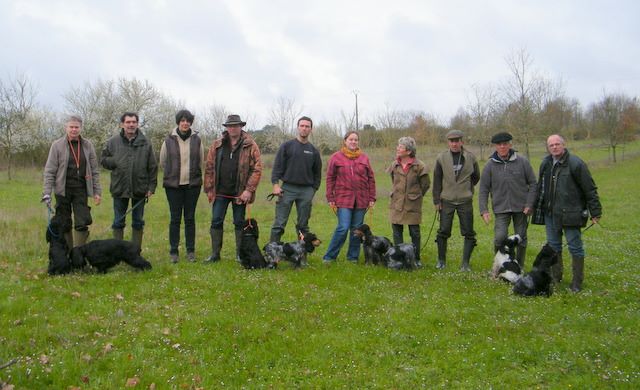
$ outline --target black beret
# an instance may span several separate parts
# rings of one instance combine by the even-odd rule
[[[512,140],[512,135],[506,132],[501,132],[492,136],[491,141],[492,144],[496,144],[506,142],[508,142]]]

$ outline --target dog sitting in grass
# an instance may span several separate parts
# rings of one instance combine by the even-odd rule
[[[151,264],[140,255],[141,249],[139,246],[131,242],[117,239],[107,239],[103,240],[95,240],[83,245],[76,247],[71,250],[70,259],[73,268],[82,268],[87,264],[97,269],[98,273],[106,273],[108,270],[121,262],[123,262],[139,270],[147,270],[152,268]]]
[[[522,241],[520,235],[516,234],[505,238],[495,254],[492,270],[492,277],[495,279],[501,279],[509,282],[514,285],[521,276],[522,272],[520,264],[515,259],[515,247]]]
[[[370,228],[367,224],[364,224],[353,230],[353,234],[362,240],[363,249],[365,261],[365,264],[372,264],[377,265],[379,264],[387,266],[387,260],[385,255],[389,249],[393,246],[391,242],[388,238],[380,236],[374,236]]]
[[[70,231],[71,227],[69,226],[64,226],[59,217],[54,216],[48,224],[46,232],[46,240],[49,244],[49,250],[48,255],[49,259],[48,270],[48,275],[60,275],[70,273],[72,268],[69,258],[69,248],[64,236],[65,233]]]
[[[321,244],[321,240],[313,233],[309,232],[305,233],[300,232],[298,241],[289,243],[275,242],[269,242],[263,248],[265,259],[269,264],[276,264],[283,260],[289,261],[296,267],[307,266],[307,254],[311,253]]]
[[[261,252],[258,245],[259,234],[259,230],[257,222],[255,219],[247,219],[244,223],[238,252],[241,265],[246,269],[276,268],[277,263],[267,262],[267,261]]]
[[[558,262],[558,253],[546,243],[537,256],[530,272],[526,274],[517,281],[513,287],[514,294],[524,296],[535,296],[540,295],[548,297],[552,295],[552,282],[551,267]]]

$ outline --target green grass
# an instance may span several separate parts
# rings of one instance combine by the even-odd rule
[[[223,259],[219,264],[169,264],[167,235],[168,209],[162,188],[147,205],[143,254],[155,265],[153,271],[141,273],[120,265],[106,275],[80,273],[62,277],[46,276],[47,248],[44,239],[47,212],[38,202],[41,190],[41,172],[20,170],[15,180],[0,179],[0,348],[0,364],[16,358],[18,362],[0,371],[0,383],[31,389],[79,387],[100,389],[124,387],[130,377],[139,380],[138,388],[251,388],[516,388],[639,388],[640,368],[638,235],[640,224],[636,205],[640,186],[634,177],[640,170],[640,157],[631,157],[615,165],[608,163],[606,150],[584,143],[572,146],[572,150],[592,163],[604,208],[602,227],[591,228],[584,236],[587,253],[584,292],[572,295],[565,280],[550,298],[524,299],[512,296],[507,285],[490,280],[487,274],[492,262],[492,227],[475,220],[480,244],[473,255],[471,274],[456,271],[463,245],[455,224],[450,246],[449,268],[443,272],[435,271],[435,244],[429,243],[423,253],[424,268],[415,272],[395,272],[377,267],[347,264],[342,253],[337,264],[323,265],[321,259],[335,225],[335,217],[324,202],[323,189],[317,194],[310,227],[325,240],[304,270],[295,270],[286,264],[276,271],[244,271],[232,259],[234,250],[232,226],[227,218]],[[377,234],[391,235],[386,211],[389,180],[383,172],[392,150],[370,152],[377,171],[379,202],[366,220]],[[273,204],[264,199],[271,189],[266,171],[256,203],[249,212],[261,223],[263,244],[273,217]],[[197,253],[199,261],[208,255],[210,208],[203,195],[197,209]],[[110,237],[111,200],[107,193],[103,204],[93,208],[92,239]],[[531,226],[529,266],[536,251],[545,241],[542,227]],[[429,193],[426,201],[422,230],[425,240],[434,216]],[[431,165],[438,147],[418,156]],[[630,144],[626,155],[637,155],[640,143]],[[536,171],[542,150],[532,157]],[[285,238],[295,237],[290,225]],[[108,188],[107,173],[102,184]]]

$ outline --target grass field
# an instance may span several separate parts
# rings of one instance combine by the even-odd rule
[[[33,389],[179,388],[436,388],[640,388],[639,300],[640,296],[638,181],[640,143],[628,144],[624,161],[609,163],[606,149],[587,142],[569,147],[590,163],[605,208],[602,223],[584,234],[587,252],[584,291],[578,294],[569,293],[570,270],[552,298],[523,299],[511,295],[509,287],[487,277],[492,261],[492,228],[476,220],[479,244],[472,258],[473,273],[461,273],[457,269],[463,245],[456,222],[449,248],[449,267],[444,271],[434,270],[436,247],[430,242],[423,252],[424,269],[413,272],[395,272],[377,267],[347,264],[343,251],[336,264],[324,265],[321,260],[335,226],[335,217],[325,203],[323,189],[316,196],[311,227],[324,241],[305,269],[297,270],[285,265],[276,271],[244,271],[233,259],[233,231],[228,215],[222,261],[212,266],[201,263],[208,254],[210,209],[202,195],[197,210],[197,263],[168,263],[168,207],[161,187],[147,206],[143,254],[153,263],[153,271],[141,273],[121,265],[105,275],[82,273],[61,277],[47,277],[46,208],[40,204],[41,172],[22,170],[12,182],[0,178],[0,365],[16,358],[16,363],[0,370],[0,388]],[[377,172],[379,202],[366,219],[376,234],[391,236],[387,213],[389,180],[382,171],[394,153],[390,150],[369,151]],[[265,156],[266,169],[256,203],[249,211],[262,225],[261,245],[267,239],[274,205],[266,200],[272,156]],[[103,204],[93,208],[92,239],[110,238],[111,200],[106,190]],[[533,225],[529,230],[530,251],[527,267],[544,240],[543,228]],[[428,192],[421,234],[426,240],[434,215]],[[419,157],[432,166],[437,148],[419,151]],[[541,148],[532,148],[535,171],[542,155]],[[294,239],[291,225],[284,239]],[[104,173],[103,186],[108,188],[108,175]]]

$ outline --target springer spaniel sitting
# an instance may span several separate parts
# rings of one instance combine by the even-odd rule
[[[276,264],[282,260],[288,261],[294,264],[295,267],[307,266],[307,254],[312,252],[319,246],[321,242],[314,233],[309,232],[305,233],[300,232],[300,237],[298,241],[289,243],[275,242],[269,242],[263,248],[265,259],[269,264]]]
[[[532,296],[541,295],[549,297],[552,293],[552,282],[551,267],[558,262],[558,253],[547,244],[542,249],[534,261],[533,266],[530,272],[526,274],[517,281],[513,287],[514,294],[524,296]]]
[[[393,246],[391,242],[388,238],[381,236],[374,236],[370,228],[367,224],[364,224],[353,230],[353,234],[362,240],[365,262],[365,264],[372,264],[377,265],[379,264],[387,266],[387,260],[385,255],[389,249]]]
[[[515,259],[515,248],[521,241],[521,237],[517,234],[505,238],[495,255],[492,270],[492,277],[495,279],[501,279],[510,282],[511,284],[515,284],[522,274],[522,270],[519,263]]]

